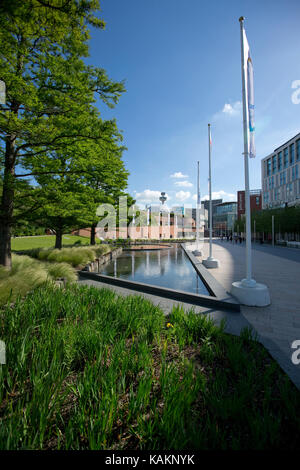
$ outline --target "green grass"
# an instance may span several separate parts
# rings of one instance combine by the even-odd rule
[[[44,235],[42,236],[33,236],[27,237],[13,238],[11,243],[13,251],[22,251],[29,250],[37,248],[54,248],[55,244],[55,235]],[[63,246],[74,245],[74,243],[79,242],[83,245],[89,245],[91,240],[87,237],[84,237],[66,234],[67,235],[63,235],[63,241],[62,239]],[[97,238],[97,243],[101,242]]]
[[[101,245],[65,248],[60,250],[52,248],[37,248],[25,251],[30,256],[13,254],[12,257],[12,270],[10,271],[0,265],[0,306],[8,302],[12,302],[16,299],[18,295],[24,296],[34,288],[48,281],[55,281],[56,279],[63,278],[69,282],[73,282],[77,280],[77,275],[74,268],[83,268],[85,265],[111,250],[108,245]]]
[[[74,284],[65,289],[49,285],[39,287],[29,294],[24,301],[18,300],[14,305],[0,310],[0,338],[6,342],[7,364],[0,367],[0,449],[168,449],[299,449],[299,422],[300,412],[299,393],[261,345],[255,341],[247,329],[240,337],[229,336],[205,317],[191,312],[186,314],[177,307],[167,319],[160,309],[139,296],[119,297],[111,290],[91,288]]]
[[[32,256],[40,260],[61,263],[66,263],[70,264],[75,267],[82,267],[104,254],[109,252],[111,249],[109,245],[106,245],[99,245],[84,247],[76,247],[57,249],[47,248],[31,250],[29,253]]]
[[[41,285],[49,281],[54,281],[59,278],[63,278],[70,282],[73,282],[77,280],[77,275],[75,270],[68,263],[47,263],[36,260],[28,256],[21,256],[14,254],[12,256],[12,267],[11,272],[2,266],[0,266],[0,306],[6,304],[6,303],[15,301],[18,296],[24,296],[30,291],[36,287]]]

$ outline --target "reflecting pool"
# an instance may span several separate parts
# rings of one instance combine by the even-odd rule
[[[120,256],[100,269],[100,274],[117,277],[123,279],[145,283],[187,292],[206,295],[210,295],[208,291],[184,251],[179,244],[175,244],[168,248],[159,250],[129,251],[123,251]]]

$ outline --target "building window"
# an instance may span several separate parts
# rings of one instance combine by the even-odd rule
[[[281,171],[282,169],[282,152],[279,152],[278,157],[278,171]]]
[[[283,175],[283,184],[286,184],[286,173],[284,170]]]
[[[271,174],[271,159],[268,159],[267,162],[267,176],[270,176]]]
[[[292,181],[296,180],[295,179],[295,166],[293,166],[292,169]]]
[[[298,165],[295,165],[295,179],[298,179]]]
[[[284,172],[280,173],[280,186],[282,186],[283,182],[283,173]]]
[[[272,170],[274,174],[276,171],[277,158],[276,155],[272,157]]]
[[[288,148],[285,148],[284,151],[284,168],[287,168],[288,166]]]
[[[294,143],[290,145],[290,164],[292,165],[294,163],[295,159],[295,147]]]
[[[300,139],[298,139],[296,144],[297,146],[297,160],[300,160]]]
[[[260,198],[258,195],[256,198],[256,205],[259,206]]]

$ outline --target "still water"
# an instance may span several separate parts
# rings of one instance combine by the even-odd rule
[[[210,295],[202,281],[187,256],[179,245],[174,244],[172,247],[160,250],[130,251],[123,251],[120,256],[106,265],[100,272],[102,274],[116,277],[128,280],[140,282],[197,294]]]

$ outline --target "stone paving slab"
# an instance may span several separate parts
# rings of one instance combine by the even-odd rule
[[[300,365],[294,365],[291,360],[292,352],[291,345],[294,340],[300,340],[300,250],[285,247],[253,245],[252,255],[253,269],[253,277],[257,282],[266,284],[270,291],[271,305],[264,307],[255,307],[241,306],[241,314],[257,333],[260,340],[278,362],[298,388],[300,388]],[[246,271],[245,250],[245,244],[236,244],[229,241],[219,241],[213,240],[212,256],[220,261],[220,267],[208,270],[226,290],[230,292],[232,282],[242,280],[245,276]],[[203,256],[198,258],[200,262],[209,255],[209,245],[206,241],[201,248]]]

